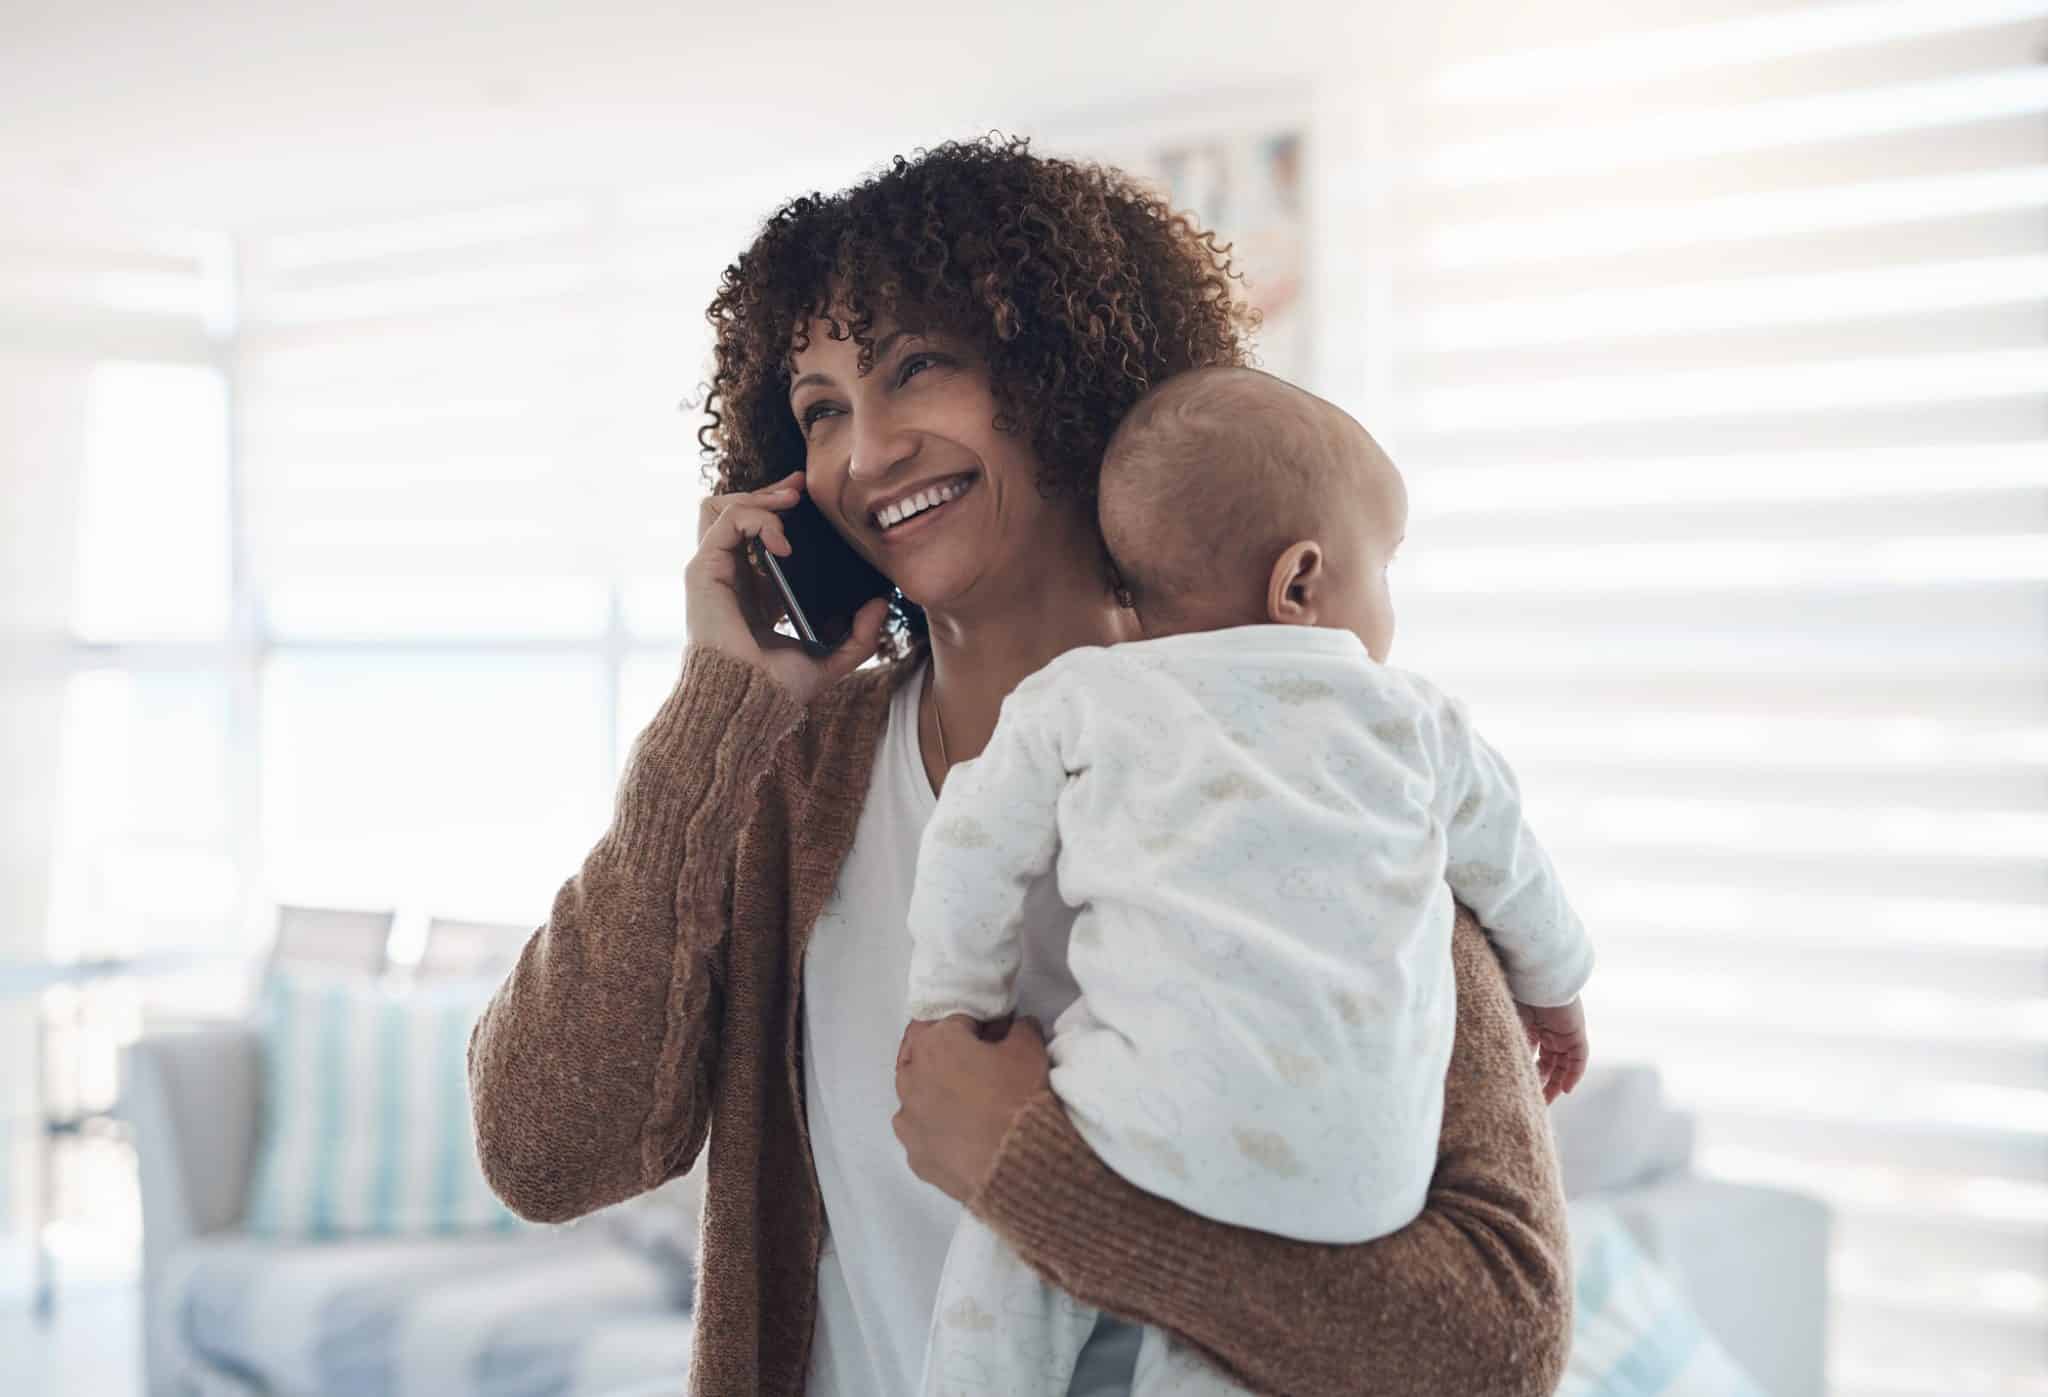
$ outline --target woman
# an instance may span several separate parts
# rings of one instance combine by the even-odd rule
[[[1048,1277],[1092,1305],[1179,1333],[1252,1388],[1291,1393],[1549,1393],[1563,1362],[1569,1319],[1561,1198],[1533,1071],[1496,961],[1468,915],[1456,931],[1460,1011],[1436,1179],[1425,1215],[1396,1235],[1348,1248],[1299,1243],[1209,1222],[1132,1188],[1090,1153],[1048,1089],[1045,1047],[1028,1020],[993,1043],[954,1020],[903,1037],[907,906],[919,835],[949,767],[982,749],[1009,688],[1065,649],[1132,636],[1093,525],[1092,481],[1110,431],[1148,385],[1185,368],[1243,360],[1243,333],[1226,252],[1118,173],[1033,156],[1021,142],[943,145],[832,198],[802,197],[780,210],[726,275],[710,314],[719,336],[706,442],[719,476],[686,577],[690,641],[679,682],[633,747],[613,820],[476,1026],[470,1057],[479,1149],[493,1188],[526,1218],[566,1220],[654,1187],[689,1168],[710,1134],[692,1392],[889,1397],[914,1389],[945,1246],[964,1203]],[[746,548],[788,551],[778,516],[803,493],[902,593],[865,606],[840,650],[819,660],[779,635]],[[1076,993],[1063,962],[1070,913],[1049,895],[1033,908],[1019,993],[1022,1014],[1048,1023]],[[1073,1390],[1124,1391],[1133,1331],[1106,1323]]]

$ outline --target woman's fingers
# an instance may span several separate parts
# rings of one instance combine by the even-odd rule
[[[1013,1020],[1009,1032],[1002,1041],[1008,1043],[1015,1039],[1019,1045],[1030,1045],[1030,1050],[1043,1056],[1046,1046],[1045,1034],[1041,1025],[1037,1019],[1029,1016],[1018,1016]]]
[[[790,548],[777,512],[749,496],[729,498],[712,513],[713,502],[707,502],[708,521],[702,530],[698,548],[684,569],[686,622],[692,642],[725,652],[734,658],[760,666],[767,658],[767,638],[777,610],[765,577],[742,556],[749,539],[757,538],[772,552],[786,556]],[[803,674],[777,676],[804,702],[811,692]],[[794,503],[798,493],[790,491],[786,502]]]
[[[907,1026],[899,1047],[896,1066],[895,1084],[899,1102],[905,1100],[909,1077],[921,1046],[929,1035],[939,1030],[945,1021],[912,1020]]]
[[[790,549],[778,511],[761,504],[746,501],[732,503],[720,514],[700,541],[700,552],[734,552],[747,540],[758,538],[778,556],[788,556]]]
[[[836,679],[854,671],[877,651],[889,610],[887,598],[875,598],[866,603],[856,612],[848,637],[825,659],[827,674]]]
[[[699,512],[699,539],[701,544],[720,518],[734,506],[743,505],[774,510],[785,509],[793,505],[801,495],[804,484],[803,472],[797,471],[758,490],[726,493],[710,496],[702,501]]]

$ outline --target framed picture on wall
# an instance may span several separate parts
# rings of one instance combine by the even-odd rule
[[[1231,248],[1232,263],[1243,276],[1241,292],[1262,317],[1255,345],[1259,367],[1304,385],[1314,380],[1314,328],[1311,322],[1312,122],[1307,106],[1284,97],[1190,100],[1150,114],[1066,123],[1046,148],[1110,162],[1155,185],[1176,209],[1184,210]]]

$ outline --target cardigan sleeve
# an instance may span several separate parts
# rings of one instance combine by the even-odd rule
[[[804,708],[762,669],[706,647],[690,646],[680,679],[629,752],[609,827],[553,900],[550,911],[473,1027],[467,1056],[478,1155],[492,1189],[516,1214],[534,1221],[563,1222],[653,1188],[686,1169],[705,1140],[722,1020],[722,987],[729,940],[734,852],[781,742],[803,722]]]
[[[1467,1397],[1548,1397],[1559,1381],[1568,1347],[1571,1309],[1562,1189],[1539,1090],[1499,962],[1470,911],[1460,907],[1454,935],[1458,1022],[1447,1079],[1438,1161],[1424,1213],[1394,1234],[1356,1245],[1313,1244],[1245,1230],[1199,1217],[1125,1182],[1093,1154],[1049,1091],[1018,1113],[971,1208],[1035,1269],[1086,1303],[1178,1334],[1250,1388],[1298,1397],[1343,1394],[1459,1393]]]

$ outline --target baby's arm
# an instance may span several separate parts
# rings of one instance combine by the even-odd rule
[[[1571,1004],[1588,978],[1594,961],[1591,943],[1566,897],[1556,870],[1524,819],[1517,782],[1506,761],[1476,733],[1461,702],[1425,688],[1435,703],[1440,744],[1438,805],[1447,814],[1448,880],[1460,900],[1473,909],[1500,951],[1514,999],[1525,1005],[1550,1008]]]
[[[1591,972],[1593,953],[1584,929],[1565,897],[1558,875],[1523,817],[1517,783],[1506,761],[1476,733],[1462,704],[1425,687],[1436,706],[1440,744],[1439,806],[1447,810],[1448,878],[1456,894],[1479,915],[1502,957],[1520,1020],[1534,1052],[1546,1102],[1576,1087],[1590,1058],[1584,1016],[1577,995]]]
[[[922,839],[909,917],[913,943],[908,1010],[913,1019],[935,1019],[962,1012],[981,1020],[998,1019],[1014,1011],[1016,977],[1021,957],[1019,928],[1022,905],[1029,886],[1052,868],[1057,850],[1057,803],[1067,776],[1048,707],[1032,700],[1040,688],[1013,692],[985,750],[976,758],[951,767],[936,812]]]

